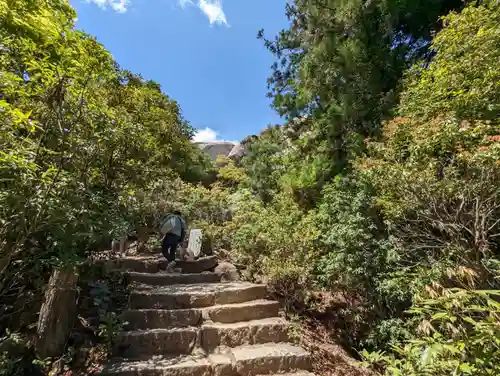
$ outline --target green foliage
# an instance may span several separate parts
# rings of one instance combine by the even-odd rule
[[[287,8],[291,26],[265,45],[278,57],[269,82],[275,108],[289,120],[285,126],[270,128],[251,142],[241,166],[247,178],[231,193],[233,216],[227,227],[231,229],[232,256],[254,277],[261,275],[295,310],[334,318],[335,332],[357,351],[367,350],[373,367],[386,375],[434,375],[497,374],[498,328],[492,317],[497,317],[497,292],[486,297],[484,291],[499,289],[500,229],[500,133],[498,110],[499,2],[411,1],[309,1],[295,0]],[[437,325],[430,334],[420,331],[427,321]],[[441,293],[421,300],[438,285]],[[474,319],[478,325],[463,320],[460,315]]]
[[[237,262],[247,266],[249,275],[265,276],[273,289],[279,294],[293,302],[297,300],[296,293],[300,294],[297,286],[310,286],[314,282],[310,278],[314,268],[314,264],[317,254],[315,244],[319,235],[313,223],[313,215],[304,215],[291,196],[284,194],[276,196],[270,206],[261,202],[253,200],[249,191],[243,190],[235,195],[233,203],[233,217],[231,222],[233,255]],[[307,292],[303,288],[301,292]]]
[[[452,9],[461,9],[463,2],[454,0],[434,1],[430,0],[376,1],[369,2],[332,0],[296,0],[287,4],[287,15],[290,21],[290,27],[282,32],[273,40],[266,40],[265,44],[276,57],[272,75],[268,81],[274,105],[278,112],[293,123],[305,116],[307,120],[294,125],[301,134],[296,146],[297,151],[294,182],[300,200],[304,194],[307,206],[317,199],[323,185],[350,166],[351,159],[363,151],[362,137],[378,135],[382,119],[390,117],[398,100],[402,77],[408,66],[421,58],[429,59],[429,44],[432,34],[440,28],[439,17],[446,14]],[[258,36],[263,37],[262,30]]]
[[[320,232],[322,236],[323,254],[318,264],[318,278],[323,287],[330,288],[336,287],[345,290],[353,289],[351,293],[360,293],[372,290],[377,276],[387,271],[392,262],[384,227],[381,221],[377,221],[377,216],[373,189],[366,183],[355,177],[345,178],[339,176],[334,182],[326,186],[323,192],[322,201],[318,207],[317,221]]]
[[[201,228],[203,232],[203,251],[207,253],[211,253],[215,250],[230,250],[229,229],[225,227],[226,221],[230,219],[231,215],[229,208],[230,204],[230,192],[219,185],[215,183],[210,189],[200,186],[186,186],[179,196],[181,204],[182,212],[189,221],[189,225],[193,228]]]
[[[104,343],[109,354],[111,354],[113,350],[113,346],[115,345],[115,340],[119,332],[123,331],[125,324],[121,318],[117,316],[117,314],[113,312],[106,312],[101,318],[101,322],[99,326],[98,334],[104,341]]]
[[[76,263],[103,238],[141,227],[153,227],[166,212],[179,208],[191,226],[204,229],[206,250],[229,251],[235,262],[246,267],[247,278],[267,281],[274,292],[283,297],[289,309],[335,317],[334,325],[340,337],[365,356],[367,364],[385,375],[492,375],[499,372],[498,300],[500,253],[500,149],[498,65],[500,54],[499,5],[496,0],[465,4],[460,0],[384,1],[296,0],[286,7],[291,26],[265,44],[277,58],[269,83],[275,109],[289,121],[284,127],[271,127],[246,144],[247,154],[240,162],[218,161],[218,181],[207,188],[215,167],[190,141],[194,129],[183,119],[178,104],[160,91],[159,85],[119,68],[105,48],[88,35],[74,29],[75,13],[66,1],[0,1],[0,145],[0,290],[2,317],[35,302],[31,291],[40,289],[53,265]],[[100,334],[110,346],[122,323],[107,309],[111,303],[107,289],[98,287],[92,296],[100,314]],[[10,360],[0,359],[8,369]]]
[[[406,85],[407,89],[403,96],[403,104],[401,111],[416,117],[434,117],[438,115],[450,113],[461,119],[470,119],[474,120],[485,119],[493,120],[498,118],[500,114],[500,69],[498,63],[500,59],[500,30],[498,26],[500,22],[500,4],[496,1],[483,1],[480,6],[474,6],[476,2],[459,13],[452,13],[443,18],[445,28],[432,40],[432,49],[436,52],[436,56],[428,66],[418,67],[410,73]]]
[[[248,178],[243,184],[258,195],[262,200],[266,202],[272,199],[272,198],[279,188],[279,181],[284,172],[283,159],[284,157],[282,152],[286,142],[282,130],[276,127],[270,127],[257,139],[247,145],[247,154],[242,161],[242,166]]]
[[[204,181],[213,163],[191,142],[194,130],[183,117],[178,104],[162,92],[158,84],[120,68],[107,50],[92,37],[74,28],[76,14],[66,0],[35,1],[31,0],[12,1],[0,0],[0,206],[0,336],[9,328],[32,334],[46,283],[52,269],[67,264],[81,264],[91,251],[99,251],[109,246],[112,238],[132,229],[149,226],[175,202],[177,188]],[[101,307],[102,334],[108,343],[121,324],[109,311],[110,307]],[[161,208],[160,201],[168,203]]]
[[[220,166],[218,170],[217,177],[218,182],[222,183],[225,187],[236,188],[240,184],[244,183],[247,179],[245,172],[241,167],[238,167],[234,160],[226,157],[219,157],[216,163]]]
[[[498,300],[500,291],[449,289],[438,292],[434,291],[432,295],[417,301],[409,313],[419,320],[418,331],[421,335],[417,338],[394,346],[393,354],[387,355],[383,353],[363,353],[366,364],[376,368],[384,365],[386,370],[380,374],[387,375],[406,375],[410,376],[429,375],[493,375],[500,373],[499,363],[500,357],[500,325],[499,321],[500,307]]]
[[[120,331],[124,331],[124,327],[127,323],[122,320],[119,313],[124,306],[124,302],[116,301],[120,298],[128,302],[128,296],[127,289],[120,288],[124,285],[122,280],[123,276],[119,276],[114,274],[108,274],[105,279],[100,279],[94,282],[90,282],[88,286],[89,289],[88,294],[91,300],[91,304],[97,311],[98,324],[96,328],[96,333],[101,339],[108,354],[112,354],[115,344],[115,340]]]
[[[485,2],[478,6],[472,5],[459,14],[451,13],[445,20],[445,27],[433,40],[436,56],[428,67],[412,70],[407,81],[400,110],[408,118],[397,118],[385,124],[383,139],[368,144],[372,157],[359,160],[357,166],[372,183],[377,193],[377,204],[384,219],[396,256],[392,271],[381,276],[376,291],[390,302],[403,295],[413,301],[412,318],[405,318],[409,332],[391,348],[379,346],[370,337],[366,343],[379,351],[365,355],[374,368],[387,375],[486,375],[498,373],[498,322],[497,292],[490,292],[483,289],[498,289],[499,227],[500,180],[497,107],[499,102],[494,89],[488,90],[497,80],[490,81],[488,74],[493,74],[500,47],[497,27],[498,7],[497,2]]]
[[[29,2],[2,2],[0,17],[2,40],[0,84],[6,89],[1,100],[1,136],[2,150],[0,157],[2,223],[1,240],[3,252],[0,268],[3,272],[11,262],[28,248],[27,243],[61,259],[63,253],[82,254],[98,236],[118,230],[112,226],[127,207],[127,198],[160,177],[167,179],[178,176],[190,180],[199,180],[204,160],[196,147],[189,143],[194,130],[181,118],[179,106],[160,91],[158,85],[117,67],[107,51],[91,37],[73,29],[74,12],[64,1],[36,4]]]
[[[47,361],[37,359],[33,361],[34,357],[33,351],[28,337],[17,332],[10,332],[8,329],[5,334],[0,339],[0,376],[18,376],[31,375],[38,376],[43,374],[40,366],[43,368]]]

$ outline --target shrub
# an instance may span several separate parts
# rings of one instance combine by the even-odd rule
[[[418,300],[409,312],[419,321],[418,332],[418,337],[407,342],[394,345],[392,352],[388,354],[380,352],[372,353],[364,352],[365,364],[375,369],[386,368],[379,374],[388,375],[412,375],[416,376],[433,375],[439,376],[458,375],[492,375],[500,373],[500,305],[498,301],[500,291],[449,289],[433,289],[429,287],[427,296]]]
[[[234,255],[237,262],[248,266],[248,272],[259,275],[264,275],[276,292],[293,302],[296,295],[306,291],[306,286],[312,286],[313,280],[312,278],[316,256],[316,245],[319,234],[313,223],[313,216],[302,212],[291,196],[284,194],[276,196],[271,204],[266,204],[254,199],[249,191],[239,192],[233,207],[234,213],[231,225],[233,229],[232,240]]]

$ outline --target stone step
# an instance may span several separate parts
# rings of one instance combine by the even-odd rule
[[[199,328],[190,327],[186,328],[162,329],[153,329],[122,332],[116,337],[116,345],[121,356],[130,357],[137,357],[145,355],[180,354],[190,354],[193,350],[197,342],[199,335]]]
[[[226,324],[220,323],[203,324],[201,331],[201,345],[204,350],[211,352],[220,346],[231,347],[235,347],[245,345],[261,344],[271,342],[286,342],[289,340],[288,331],[288,325],[286,321],[280,318],[275,317],[265,319]]]
[[[235,323],[242,322],[241,325],[245,325],[245,322],[269,318],[278,316],[279,306],[277,302],[265,300],[255,300],[242,303],[217,305],[206,308],[176,309],[136,309],[126,310],[121,317],[126,323],[126,330],[133,330],[198,326],[204,321],[211,321],[223,323]]]
[[[127,322],[126,329],[129,330],[148,329],[167,328],[180,327],[197,326],[201,324],[202,311],[199,309],[184,309],[174,310],[152,309],[142,309],[140,310],[128,310],[123,313],[123,320]]]
[[[205,320],[209,320],[221,323],[235,323],[245,321],[256,320],[278,316],[280,307],[278,302],[269,300],[255,300],[246,302],[233,304],[228,304],[218,305],[204,309],[203,314]]]
[[[257,375],[260,376],[316,376],[312,373],[307,371],[297,371],[297,372],[281,374],[263,375]]]
[[[143,285],[132,289],[130,296],[130,305],[131,309],[154,309],[152,308],[173,309],[199,308],[213,306],[217,304],[229,304],[238,303],[265,298],[267,295],[267,289],[265,285],[259,285],[248,283],[214,283],[208,284],[174,285],[166,287],[150,287]]]
[[[219,347],[235,347],[245,345],[252,345],[273,342],[284,342],[288,341],[287,331],[288,327],[286,322],[278,317],[229,324],[215,323],[206,324],[200,327],[194,327],[159,329],[138,330],[122,332],[117,336],[116,342],[117,348],[122,356],[135,357],[146,355],[177,354],[190,354],[198,343],[206,351],[211,353]]]
[[[106,261],[107,268],[110,270],[125,271],[130,271],[144,273],[157,273],[162,270],[166,268],[168,262],[163,256],[155,255],[138,255],[136,256],[129,256],[110,260]]]
[[[224,353],[211,355],[206,357],[202,356],[154,357],[138,359],[126,359],[116,360],[105,366],[101,373],[102,376],[250,376],[288,373],[288,376],[312,376],[312,374],[301,372],[310,370],[310,358],[305,350],[287,343],[272,343],[264,345],[243,346],[228,350]]]
[[[283,373],[302,370],[307,371],[311,369],[311,363],[309,354],[303,348],[287,343],[266,343],[268,344],[241,346],[229,350],[233,360],[233,366],[237,375],[254,376],[264,374]]]
[[[122,359],[114,360],[106,365],[100,374],[102,376],[207,376],[212,375],[212,371],[215,367],[208,358],[191,356],[181,356],[177,357],[154,357],[134,360]],[[218,376],[231,376],[231,373],[219,373]]]
[[[190,274],[172,273],[163,272],[155,273],[125,272],[131,282],[139,283],[156,286],[184,285],[188,284],[211,283],[220,282],[221,276],[211,272]]]
[[[111,260],[107,260],[106,263],[108,270],[112,270],[127,271],[145,273],[157,273],[160,271],[165,269],[168,263],[166,259],[160,254],[154,254],[150,255],[144,255],[128,256]],[[203,257],[196,260],[176,260],[176,267],[181,269],[183,273],[200,273],[205,271],[212,270],[217,266],[218,261],[216,256],[209,256],[207,257]]]
[[[218,265],[218,260],[216,256],[206,256],[208,257],[203,257],[196,260],[176,260],[176,267],[181,269],[183,273],[200,273],[208,270],[212,270]]]

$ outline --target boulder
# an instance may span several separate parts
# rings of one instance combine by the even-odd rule
[[[231,142],[196,142],[195,144],[202,150],[208,154],[209,154],[212,160],[216,161],[219,156],[226,157],[231,151],[234,148],[235,144]]]
[[[222,262],[217,265],[217,266],[214,271],[216,275],[217,274],[221,276],[221,281],[226,282],[230,282],[239,281],[240,279],[239,274],[237,269],[234,265],[229,262]]]
[[[183,261],[194,261],[195,259],[195,257],[192,251],[188,249],[186,248],[188,247],[184,247],[180,249],[179,254],[179,259]]]
[[[234,160],[238,160],[242,158],[246,155],[246,150],[243,144],[236,144],[232,149],[228,155],[228,158],[230,158]]]

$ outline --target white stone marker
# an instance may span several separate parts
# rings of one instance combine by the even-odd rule
[[[201,229],[191,229],[190,232],[189,240],[187,250],[192,253],[194,257],[198,257],[199,256],[201,252],[202,242],[202,233]]]

